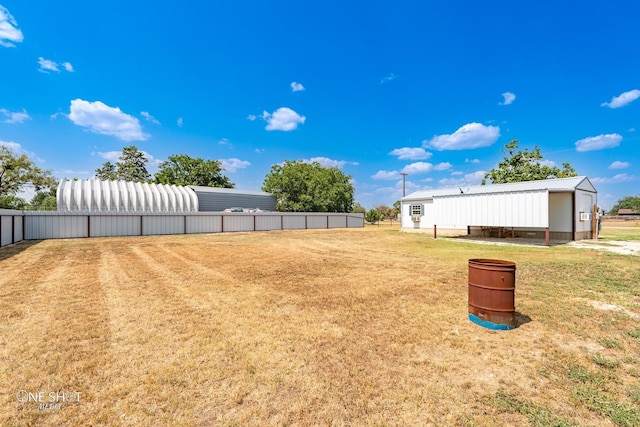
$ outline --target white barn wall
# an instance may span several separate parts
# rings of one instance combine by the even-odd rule
[[[597,204],[597,195],[591,192],[579,190],[576,190],[575,196],[576,210],[575,214],[576,232],[577,239],[590,238],[592,233],[592,221],[590,220],[580,221],[580,212],[593,214],[593,208],[594,204]]]
[[[574,219],[573,212],[573,193],[549,193],[549,226],[550,232],[564,232],[573,233],[573,223]]]
[[[43,212],[35,215],[25,215],[25,240],[32,240],[56,238],[75,238],[88,237],[89,233],[88,226],[88,217],[85,215],[56,215],[56,212]]]

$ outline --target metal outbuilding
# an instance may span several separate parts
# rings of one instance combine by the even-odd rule
[[[162,212],[198,212],[198,199],[195,193],[187,187],[171,185],[118,181],[84,180],[61,180],[57,189],[57,210],[61,212],[147,212],[151,213]]]
[[[264,211],[276,211],[276,197],[270,193],[258,191],[252,191],[213,187],[193,186],[188,187],[195,192],[199,201],[199,211],[204,212],[210,212],[223,211],[230,208],[257,209]]]
[[[548,240],[577,240],[597,237],[597,190],[585,175],[576,177],[552,179],[514,183],[421,190],[402,198],[402,230],[430,232],[447,235],[465,235],[500,237],[522,237]]]

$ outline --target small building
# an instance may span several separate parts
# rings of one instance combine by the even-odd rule
[[[594,217],[597,210],[597,191],[586,176],[511,183],[422,190],[412,193],[401,199],[402,209],[401,223],[402,231],[434,232],[434,237],[438,235],[465,235],[495,237],[519,237],[548,240],[577,240],[595,238],[597,231],[597,223]]]
[[[624,208],[619,210],[617,214],[617,215],[622,216],[640,216],[640,212],[638,212],[633,209]]]

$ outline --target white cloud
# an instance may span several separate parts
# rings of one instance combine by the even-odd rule
[[[402,172],[407,174],[414,175],[422,174],[430,172],[433,170],[433,166],[431,163],[423,162],[416,162],[405,166],[402,170]]]
[[[316,162],[325,167],[334,167],[341,168],[346,165],[358,165],[358,162],[353,162],[341,160],[336,160],[325,157],[315,157],[308,159],[303,159],[303,162],[307,163],[311,163]]]
[[[244,169],[251,165],[251,162],[241,160],[237,158],[231,158],[227,159],[221,159],[222,166],[226,171],[231,173],[235,172],[239,169]]]
[[[44,57],[38,57],[38,63],[40,67],[38,71],[43,73],[56,72],[60,72],[59,67],[62,66],[66,71],[70,72],[74,71],[73,67],[70,62],[65,62],[59,65],[57,62],[43,58]]]
[[[297,130],[298,124],[304,124],[306,117],[300,115],[292,109],[286,107],[282,107],[271,113],[264,111],[261,117],[267,122],[266,130],[270,131],[274,130],[287,131]]]
[[[613,184],[635,181],[639,179],[639,177],[633,175],[629,175],[625,173],[621,174],[618,174],[612,177],[608,178],[596,177],[592,179],[592,183]]]
[[[0,46],[9,47],[15,47],[14,43],[22,42],[24,38],[22,32],[18,28],[17,22],[7,9],[4,6],[0,5]]]
[[[611,169],[624,169],[630,166],[631,165],[627,162],[621,161],[614,161],[614,162],[610,164],[608,168]]]
[[[107,152],[92,152],[91,154],[95,156],[96,155],[106,160],[114,162],[117,161],[122,153],[119,151],[111,151]]]
[[[100,101],[90,102],[80,99],[71,100],[70,111],[67,117],[76,125],[87,128],[92,132],[99,134],[114,136],[123,141],[143,141],[148,139],[149,135],[143,132],[138,119],[121,111],[118,107],[114,108],[106,105]]]
[[[247,116],[247,120],[254,121],[257,119],[257,116],[252,114],[250,114]]]
[[[4,141],[0,140],[0,146],[4,146],[15,154],[20,155],[26,155],[29,157],[34,157],[34,153],[26,150],[18,143],[17,143],[10,141]]]
[[[153,116],[149,113],[145,111],[143,111],[139,114],[143,117],[148,121],[155,124],[160,124],[160,122]]]
[[[253,151],[257,154],[261,154],[266,151],[264,150],[266,149],[257,148]]]
[[[476,164],[480,163],[480,160],[478,159],[470,159],[466,158],[465,161],[465,163],[469,163]]]
[[[515,99],[516,99],[516,95],[514,93],[508,92],[503,92],[502,95],[504,99],[503,102],[500,102],[499,105],[504,105],[504,106],[512,104]]]
[[[398,76],[393,73],[391,73],[389,74],[379,82],[380,85],[384,84],[384,83],[392,81],[398,78]]]
[[[554,161],[550,160],[541,160],[543,161],[539,161],[540,165],[545,166],[552,167],[556,166],[556,163]]]
[[[465,185],[465,186],[478,185],[480,184],[486,173],[485,171],[477,171],[466,175],[462,178],[445,178],[438,181],[441,186],[450,187]]]
[[[621,135],[616,133],[612,134],[603,134],[593,137],[589,137],[576,141],[575,145],[576,147],[576,151],[581,152],[605,149],[610,148],[617,147],[623,139]]]
[[[0,116],[4,116],[6,118],[0,122],[11,124],[22,123],[31,118],[24,108],[22,112],[12,112],[5,109],[0,109]]]
[[[375,180],[390,180],[397,179],[401,177],[400,172],[396,171],[387,171],[381,170],[371,177],[371,178]]]
[[[122,151],[114,151],[102,152],[98,151],[96,152],[92,152],[91,155],[100,157],[105,160],[113,162],[117,162],[122,154]],[[149,165],[157,167],[162,163],[162,160],[157,159],[152,155],[145,151],[140,150],[141,152],[147,160]]]
[[[618,96],[613,97],[610,102],[603,102],[600,106],[605,106],[609,108],[614,109],[622,107],[634,101],[640,97],[640,90],[634,89],[635,90],[628,91],[623,93]]]
[[[452,134],[438,135],[433,137],[431,140],[423,142],[423,146],[433,148],[440,151],[445,150],[456,150],[471,149],[489,146],[496,142],[500,135],[500,128],[497,126],[487,126],[473,122],[464,125],[457,130]]]
[[[402,148],[395,149],[388,153],[399,158],[397,159],[416,160],[424,160],[429,159],[432,155],[432,153],[428,152],[423,148],[414,148],[404,147]]]
[[[304,86],[300,83],[293,81],[295,82],[291,82],[290,86],[291,86],[293,92],[303,91],[305,90]]]
[[[449,170],[452,168],[452,164],[448,162],[442,162],[440,163],[439,163],[434,166],[434,170],[440,171]]]
[[[222,139],[218,141],[218,145],[225,145],[232,146],[232,143],[226,138],[222,138]]]
[[[451,175],[454,176],[460,176],[464,175],[464,172],[460,171],[455,171],[451,172]]]
[[[177,124],[179,127],[183,127],[183,118],[181,117],[180,116],[177,120]]]

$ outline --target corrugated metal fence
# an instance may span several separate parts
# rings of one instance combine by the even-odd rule
[[[44,211],[20,211],[0,210],[2,228],[0,236],[2,246],[22,240],[34,240],[56,238],[70,238],[178,234],[235,232],[246,231],[292,230],[303,229],[358,228],[364,227],[364,214],[342,213],[274,213],[270,212],[250,213],[211,213],[207,212],[195,213],[132,214],[124,213],[80,213]]]

